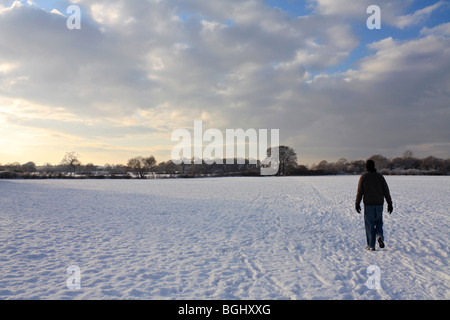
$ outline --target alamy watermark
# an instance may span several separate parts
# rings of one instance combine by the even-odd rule
[[[376,29],[381,29],[381,10],[379,6],[375,5],[371,5],[367,8],[366,13],[372,15],[368,17],[368,18],[366,22],[367,28],[371,30]]]
[[[77,29],[77,30],[81,29],[81,10],[79,6],[77,5],[71,5],[67,8],[66,13],[71,14],[68,18],[66,22],[66,25],[69,30],[72,30]]]
[[[178,142],[172,150],[171,155],[171,160],[176,164],[201,164],[204,162],[209,165],[214,164],[223,164],[224,154],[224,148],[225,150],[227,164],[233,164],[236,158],[238,164],[245,164],[245,158],[248,158],[249,164],[258,164],[258,160],[261,166],[260,171],[260,175],[274,175],[278,172],[279,164],[279,153],[276,147],[279,147],[279,129],[270,129],[270,147],[268,143],[268,129],[248,129],[245,131],[242,129],[225,129],[225,138],[221,130],[214,128],[210,128],[203,132],[203,125],[202,121],[194,121],[194,131],[192,136],[190,131],[186,129],[177,129],[173,131],[171,138],[171,142]],[[205,148],[203,142],[210,142]],[[267,154],[270,148],[270,155]]]
[[[81,289],[81,271],[78,265],[71,265],[66,269],[67,274],[70,274],[66,281],[67,288],[70,290],[76,290]]]
[[[381,289],[381,269],[376,265],[372,265],[367,268],[367,275],[369,276],[365,284],[366,285],[368,289],[375,290]]]
[[[71,30],[77,29],[77,30],[81,29],[81,8],[77,5],[71,5],[67,8],[66,12],[71,15],[67,18],[66,24],[68,29]],[[381,8],[377,5],[371,5],[367,7],[366,13],[371,14],[368,18],[366,22],[367,28],[371,30],[376,29],[381,29]]]

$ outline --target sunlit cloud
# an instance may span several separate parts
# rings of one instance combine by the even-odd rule
[[[55,9],[46,1],[7,1],[0,6],[0,83],[1,163],[15,161],[57,162],[65,152],[75,150],[82,154],[83,162],[126,162],[127,158],[140,153],[153,154],[161,161],[169,160],[172,145],[169,135],[177,128],[192,128],[194,120],[203,120],[205,127],[224,128],[279,128],[281,142],[292,145],[301,159],[359,158],[382,152],[391,157],[414,145],[419,154],[424,151],[448,157],[448,149],[441,147],[450,137],[447,129],[449,92],[449,22],[434,17],[449,8],[442,0],[421,5],[413,0],[387,2],[381,5],[383,28],[370,34],[366,27],[368,1],[348,1],[309,0],[300,15],[268,5],[263,0],[191,1],[80,0],[55,2]],[[74,2],[82,9],[82,30],[69,30],[66,26],[67,13],[65,7]]]

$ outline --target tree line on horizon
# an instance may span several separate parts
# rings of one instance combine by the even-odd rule
[[[55,165],[49,164],[38,166],[32,161],[22,164],[17,162],[0,165],[0,178],[132,178],[161,178],[180,177],[184,178],[193,177],[222,176],[259,176],[260,169],[263,164],[259,161],[251,161],[247,158],[223,159],[212,164],[208,164],[203,159],[201,164],[194,164],[194,158],[186,163],[176,164],[171,160],[158,163],[154,156],[143,157],[139,156],[129,159],[126,165],[122,164],[111,165],[107,164],[100,166],[92,163],[82,164],[79,159],[80,155],[76,152],[67,152],[59,164]],[[278,176],[292,176],[299,175],[303,176],[318,175],[358,175],[364,172],[366,160],[349,160],[342,158],[335,162],[329,162],[325,160],[311,166],[299,165],[296,152],[288,146],[280,146],[275,148],[279,155],[279,165]],[[375,161],[378,172],[387,175],[450,175],[450,158],[443,159],[432,156],[424,158],[416,158],[411,151],[407,149],[402,156],[389,159],[381,155],[374,155],[369,158]],[[269,156],[272,151],[270,147],[267,152]]]

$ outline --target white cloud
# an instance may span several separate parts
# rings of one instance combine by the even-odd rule
[[[376,51],[375,54],[370,55],[360,61],[357,70],[348,70],[345,75],[355,80],[368,79],[376,79],[379,81],[383,81],[391,79],[400,72],[426,74],[430,72],[437,72],[442,66],[447,64],[446,61],[450,56],[449,50],[450,42],[450,38],[440,39],[433,36],[428,36],[422,38],[406,41],[398,41],[390,37],[368,45],[371,50]]]
[[[346,115],[341,118],[332,118],[335,123],[334,128],[346,128],[332,135],[326,130],[316,132],[317,141],[328,139],[329,144],[341,145],[346,144],[353,147],[378,149],[393,155],[401,153],[405,145],[415,145],[428,144],[436,146],[441,145],[450,138],[447,128],[450,117],[448,106],[450,98],[450,87],[446,84],[450,83],[450,38],[439,38],[432,35],[422,38],[406,41],[400,41],[388,38],[370,45],[374,53],[361,60],[356,68],[335,77],[316,79],[316,83],[322,86],[322,93],[330,98],[334,97],[334,106],[324,106],[324,111],[328,110],[330,114]],[[440,154],[445,156],[445,152],[441,148]],[[340,81],[341,76],[345,81]]]
[[[439,1],[439,2],[421,9],[415,11],[414,13],[405,15],[397,16],[388,20],[393,25],[401,29],[412,26],[413,25],[417,25],[423,23],[427,19],[428,19],[432,12],[444,5],[444,1]],[[392,15],[388,15],[388,17],[390,16]]]
[[[309,0],[319,13],[326,15],[344,15],[348,17],[351,16],[364,16],[366,12],[367,6],[374,4],[372,0],[361,0],[357,1],[351,0]]]
[[[50,12],[50,13],[59,15],[64,16],[64,14],[63,14],[59,11],[56,9],[52,9]]]
[[[78,4],[82,7],[82,30],[67,30],[65,17],[25,5],[0,9],[0,95],[8,101],[18,99],[38,108],[27,117],[25,109],[15,108],[14,126],[43,127],[72,137],[79,132],[84,145],[90,144],[89,134],[107,140],[108,150],[116,141],[122,149],[125,142],[117,136],[136,137],[142,149],[145,140],[154,141],[167,134],[169,144],[171,130],[192,125],[194,120],[205,119],[205,125],[221,128],[280,128],[282,139],[293,142],[299,153],[322,150],[350,158],[358,157],[358,153],[342,154],[339,150],[365,150],[370,139],[373,148],[395,148],[402,145],[423,144],[437,145],[448,138],[446,105],[449,100],[448,84],[449,44],[447,24],[422,30],[420,38],[402,41],[389,38],[369,44],[371,54],[359,61],[351,70],[338,74],[328,74],[327,70],[347,60],[360,42],[351,23],[341,18],[350,12],[352,19],[366,19],[366,1],[354,6],[345,1],[317,1],[317,13],[297,18],[253,0],[236,1],[170,0],[165,1],[79,0]],[[410,1],[399,1],[393,11],[399,17]],[[54,108],[55,116],[68,115],[59,125],[57,119],[44,119]],[[360,17],[358,7],[364,8]]]
[[[446,23],[445,23],[432,28],[430,28],[424,27],[420,32],[421,35],[434,35],[448,37],[450,36],[450,22]]]
[[[322,34],[317,34],[315,38],[307,39],[302,47],[296,51],[295,57],[289,61],[280,62],[279,67],[284,68],[303,67],[301,68],[312,70],[322,70],[335,65],[345,60],[353,49],[359,45],[359,42],[353,34],[349,26],[347,25],[337,25],[331,26],[324,30]]]
[[[449,4],[444,1],[438,1],[414,12],[409,14],[403,14],[418,0],[408,0],[386,1],[377,3],[371,0],[361,0],[357,1],[351,0],[309,0],[310,4],[314,7],[317,13],[323,15],[330,17],[338,17],[347,21],[354,20],[361,21],[366,20],[368,16],[366,11],[369,6],[374,4],[379,6],[381,11],[382,24],[390,25],[402,29],[416,25],[419,25],[425,22],[434,11]]]

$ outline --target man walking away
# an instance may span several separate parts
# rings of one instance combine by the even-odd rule
[[[385,198],[388,205],[388,211],[390,215],[393,210],[392,200],[390,194],[388,186],[383,176],[376,170],[374,160],[367,160],[366,165],[366,172],[361,175],[358,185],[357,194],[355,202],[355,209],[359,214],[361,211],[360,203],[363,199],[364,207],[364,217],[367,245],[366,249],[371,250],[375,250],[375,241],[378,240],[380,248],[384,248],[383,223],[382,217],[384,200]]]

